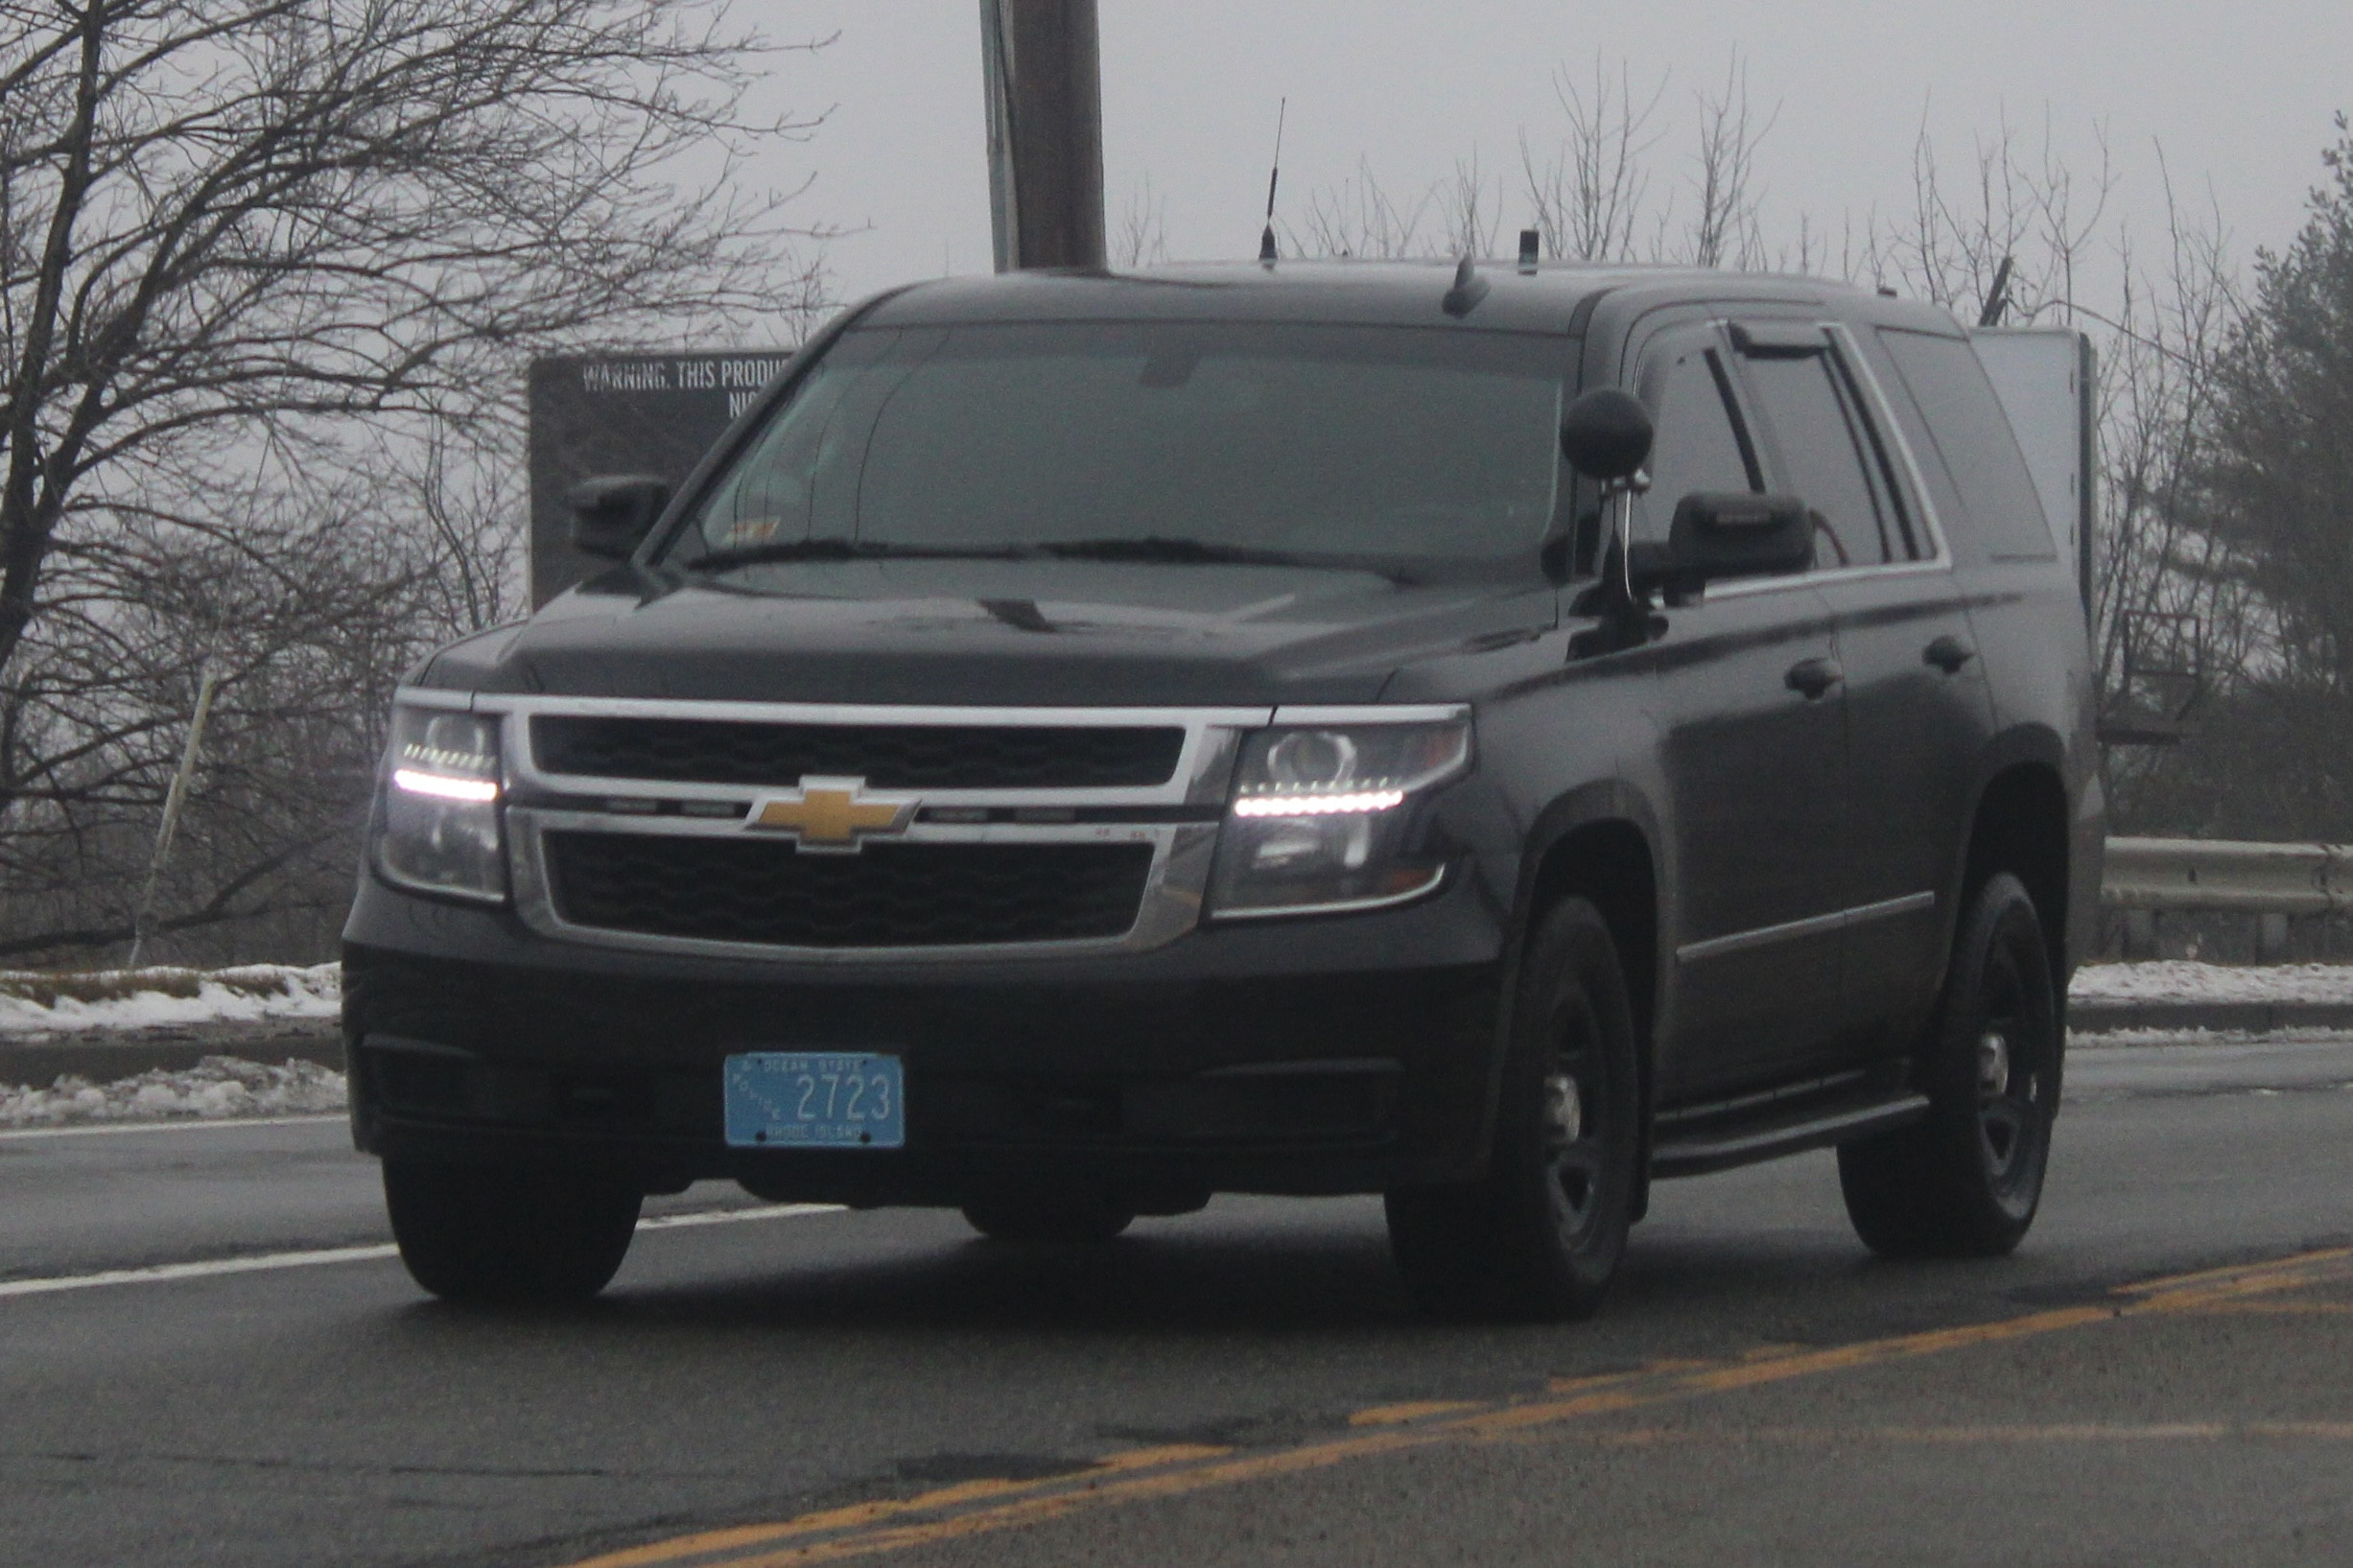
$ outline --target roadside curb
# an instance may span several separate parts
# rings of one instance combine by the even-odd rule
[[[281,1022],[226,1029],[157,1031],[101,1039],[58,1039],[19,1042],[0,1037],[0,1088],[48,1088],[60,1076],[73,1075],[96,1083],[108,1083],[153,1070],[182,1071],[195,1068],[209,1057],[230,1057],[272,1065],[300,1060],[342,1072],[345,1065],[341,1035],[332,1020],[311,1024]]]
[[[2097,1034],[2129,1031],[2179,1031],[2198,1030],[2262,1035],[2296,1028],[2353,1029],[2353,1002],[2169,1001],[2072,1001],[2066,1018],[2071,1034]]]

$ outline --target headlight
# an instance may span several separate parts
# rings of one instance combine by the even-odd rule
[[[1416,797],[1466,769],[1470,752],[1470,722],[1459,720],[1276,729],[1253,736],[1241,757],[1234,799],[1220,835],[1211,899],[1212,913],[1232,917],[1330,911],[1398,902],[1434,888],[1445,873],[1445,860],[1408,843]]]
[[[417,890],[496,901],[506,899],[507,887],[499,807],[501,790],[497,719],[411,707],[395,707],[373,847],[374,866],[388,881]]]

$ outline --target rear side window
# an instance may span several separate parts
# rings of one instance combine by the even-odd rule
[[[1750,357],[1745,372],[1776,446],[1787,486],[1815,512],[1816,568],[1826,571],[1881,564],[1909,555],[1899,536],[1892,540],[1892,504],[1872,477],[1866,446],[1870,439],[1828,353]]]
[[[1919,455],[1924,465],[1941,465],[1963,513],[1951,526],[1968,529],[1994,559],[2052,560],[2058,552],[2030,474],[2007,418],[1973,348],[1965,340],[1883,327],[1878,335],[1894,365],[1928,438],[1928,449]]]

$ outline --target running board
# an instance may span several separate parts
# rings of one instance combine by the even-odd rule
[[[1839,1143],[1909,1125],[1926,1114],[1930,1103],[1924,1095],[1909,1091],[1858,1106],[1850,1101],[1842,1109],[1817,1112],[1799,1119],[1737,1131],[1698,1133],[1663,1137],[1653,1146],[1651,1175],[1659,1179],[1706,1174]]]

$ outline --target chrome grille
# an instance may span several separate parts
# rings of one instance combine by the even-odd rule
[[[544,838],[555,910],[570,924],[658,937],[815,948],[916,948],[1118,938],[1134,926],[1156,852],[1150,843],[877,843],[855,854],[803,854],[788,842],[552,831]]]

